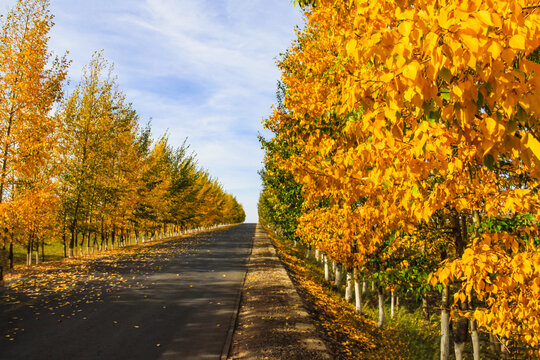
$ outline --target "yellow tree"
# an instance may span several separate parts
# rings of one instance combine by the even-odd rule
[[[74,91],[64,102],[60,112],[63,122],[60,136],[62,152],[62,210],[65,215],[66,226],[70,233],[69,256],[73,256],[74,249],[77,244],[79,235],[83,235],[83,241],[88,239],[90,223],[98,205],[104,203],[98,201],[106,195],[103,188],[105,180],[104,176],[111,173],[111,165],[117,153],[113,151],[115,144],[123,133],[124,129],[117,127],[125,116],[124,96],[117,88],[111,73],[111,68],[100,53],[96,53],[88,66],[85,70],[81,82]]]
[[[15,195],[23,197],[27,195],[24,190],[28,184],[44,198],[52,196],[51,187],[46,185],[51,180],[43,178],[45,172],[41,169],[54,155],[54,136],[57,126],[57,118],[51,115],[54,105],[62,95],[62,88],[68,63],[64,57],[60,59],[52,59],[47,45],[49,32],[53,24],[48,0],[19,0],[15,6],[3,20],[0,38],[0,204],[3,213],[8,199],[15,199]],[[7,222],[2,227],[10,228],[10,220],[7,213],[2,215],[2,219]],[[14,188],[17,182],[26,186],[19,186],[18,191]],[[37,213],[25,208],[34,215],[39,217]]]
[[[314,225],[302,235],[324,228],[331,216],[341,210],[346,218],[326,239],[339,239],[332,251],[338,254],[356,239],[366,255],[378,247],[391,232],[413,233],[418,225],[429,223],[436,212],[448,217],[445,226],[454,233],[452,253],[447,255],[460,259],[477,234],[482,218],[531,213],[538,217],[535,176],[538,174],[536,120],[538,118],[538,66],[525,58],[540,45],[538,11],[524,1],[317,1],[315,8],[308,12],[308,24],[280,65],[288,92],[284,102],[289,112],[277,111],[266,125],[280,137],[297,143],[301,153],[289,159],[280,159],[284,169],[292,171],[303,187],[308,206],[314,209],[306,222]],[[517,185],[505,185],[508,172],[530,178]],[[442,336],[442,358],[448,358],[448,336]],[[406,247],[411,238],[408,235],[396,239]],[[529,317],[537,309],[533,302],[525,314]],[[461,353],[463,341],[456,341],[456,354]],[[441,280],[448,284],[449,272],[442,273]],[[319,241],[329,244],[333,240],[326,240],[322,232]],[[534,346],[534,337],[521,338]],[[331,211],[320,210],[322,200]],[[443,322],[442,331],[448,333],[448,325]],[[443,319],[447,320],[448,313],[443,310]]]

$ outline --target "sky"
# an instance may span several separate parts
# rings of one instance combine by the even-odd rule
[[[62,55],[69,50],[68,58],[72,61],[69,72],[70,84],[76,84],[95,51],[103,50],[105,58],[113,63],[119,86],[140,116],[143,126],[151,119],[154,139],[167,132],[171,146],[180,146],[185,138],[195,154],[199,165],[220,181],[226,191],[234,195],[243,206],[247,214],[246,222],[257,222],[257,204],[261,183],[258,172],[262,167],[263,152],[257,138],[259,132],[268,138],[271,134],[262,128],[262,120],[271,114],[271,107],[276,101],[276,85],[280,75],[275,63],[291,44],[295,37],[295,27],[303,24],[301,10],[289,0],[51,0],[51,11],[55,17],[49,47],[54,54]],[[5,14],[15,5],[16,0],[0,0],[0,13]]]

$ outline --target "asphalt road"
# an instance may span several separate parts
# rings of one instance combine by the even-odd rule
[[[246,267],[246,261],[250,251],[256,224],[244,224],[236,227],[209,232],[154,245],[136,256],[126,254],[109,257],[51,270],[45,279],[28,277],[22,279],[19,292],[16,287],[6,291],[0,300],[0,359],[146,359],[218,359],[224,346]],[[30,285],[36,287],[33,292],[28,290]]]

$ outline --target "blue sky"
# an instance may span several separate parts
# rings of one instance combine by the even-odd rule
[[[299,7],[293,7],[291,0],[51,0],[51,9],[55,17],[55,25],[51,33],[50,48],[56,55],[68,51],[72,64],[68,75],[73,83],[77,82],[83,68],[96,50],[103,50],[106,58],[115,65],[119,85],[140,115],[143,125],[151,118],[154,136],[158,137],[167,131],[172,145],[179,146],[187,136],[192,151],[197,154],[198,163],[222,183],[226,191],[235,195],[246,211],[248,223],[257,221],[256,206],[260,189],[260,181],[257,171],[261,169],[263,153],[257,139],[258,132],[264,133],[261,124],[262,119],[270,114],[275,98],[276,83],[280,75],[274,62],[287,48],[295,37],[294,26],[303,24]],[[0,11],[3,15],[15,4],[16,0],[0,0]]]

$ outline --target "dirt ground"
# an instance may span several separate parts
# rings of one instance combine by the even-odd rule
[[[332,359],[327,347],[322,341],[320,337],[294,286],[279,259],[274,248],[262,227],[258,226],[255,235],[252,254],[248,264],[248,269],[242,295],[239,313],[229,359]]]

